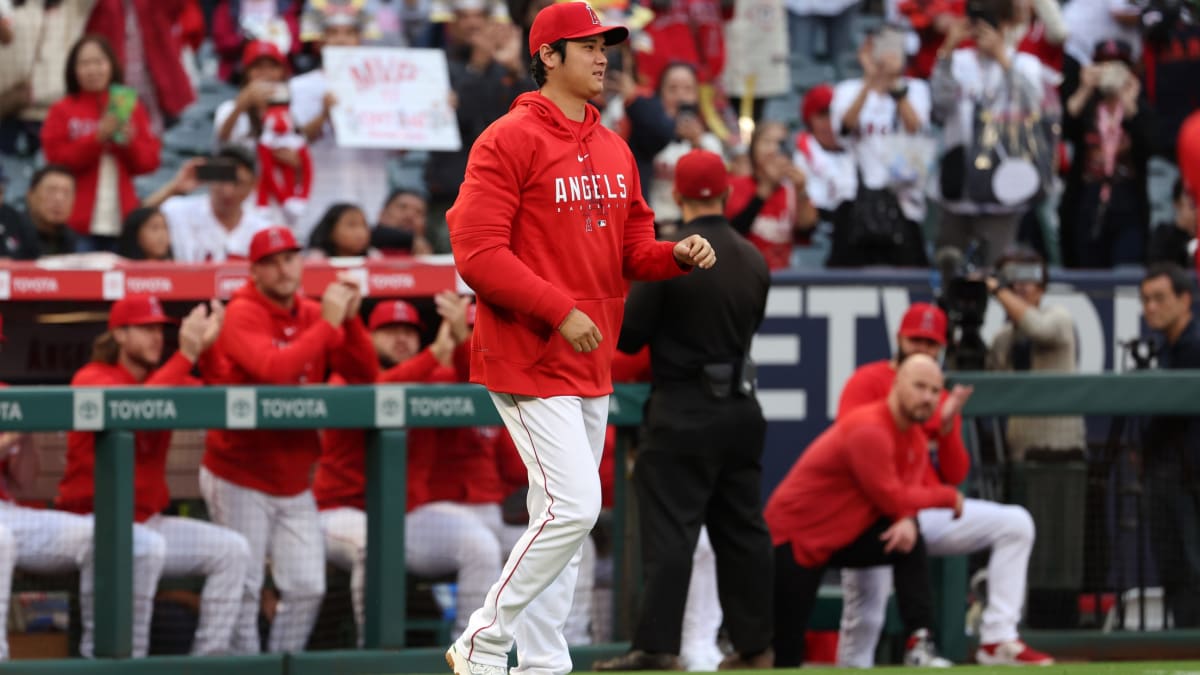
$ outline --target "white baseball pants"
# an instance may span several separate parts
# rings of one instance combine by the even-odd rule
[[[250,549],[245,537],[233,530],[196,519],[158,515],[135,527],[135,539],[139,529],[148,530],[146,534],[159,537],[165,546],[165,557],[161,574],[165,577],[206,576],[206,581],[201,596],[199,620],[191,651],[193,655],[228,654],[231,649],[233,633],[241,608],[247,571],[250,561]]]
[[[717,636],[723,620],[723,613],[718,594],[716,559],[706,528],[702,526],[694,553],[692,569],[683,619],[680,657],[685,668],[690,671],[716,671],[723,656],[717,644]]]
[[[570,646],[587,645],[592,643],[591,625],[592,619],[593,595],[595,583],[596,547],[590,536],[585,538],[581,547],[582,552],[572,604],[564,630],[564,636]],[[504,522],[501,505],[497,504],[468,504],[464,506],[472,511],[495,535],[499,540],[501,549],[504,554],[512,551],[520,537],[527,530],[527,525],[512,525]],[[498,577],[498,571],[489,582]],[[473,607],[478,607],[482,599]],[[505,562],[502,556],[501,563]]]
[[[243,535],[249,546],[249,558],[241,604],[232,644],[234,653],[248,654],[261,652],[258,629],[258,619],[265,564],[269,558],[274,584],[280,595],[268,642],[268,650],[274,653],[304,650],[318,614],[325,589],[325,554],[318,512],[310,490],[293,496],[278,497],[237,485],[217,477],[205,467],[201,467],[199,480],[201,489],[213,521]]]
[[[530,485],[527,502],[531,523],[518,540],[497,581],[489,591],[483,606],[471,615],[467,629],[458,640],[458,650],[471,661],[505,668],[515,638],[518,648],[518,673],[533,675],[565,675],[573,669],[563,632],[572,604],[584,544],[601,511],[601,495],[598,471],[608,414],[608,398],[554,397],[543,399],[492,393],[492,398],[526,466]]]
[[[991,548],[988,564],[988,597],[980,632],[981,643],[988,644],[1018,639],[1017,627],[1024,604],[1028,563],[1035,537],[1034,521],[1024,507],[966,498],[962,516],[955,520],[951,509],[929,509],[918,512],[918,522],[930,556],[964,555]],[[877,643],[884,621],[887,599],[892,587],[892,576],[890,567],[842,569],[843,607],[838,646],[838,665],[844,667],[872,668]]]
[[[502,555],[499,541],[473,513],[462,505],[450,502],[435,502],[420,506],[407,514],[405,522],[405,542],[406,568],[410,573],[430,577],[457,574],[457,598],[456,631],[465,630],[470,612],[482,603],[488,589],[500,572]],[[363,635],[364,610],[363,605],[366,553],[366,513],[359,509],[344,507],[320,511],[320,517],[329,562],[339,568],[351,572],[351,594],[360,643]]]

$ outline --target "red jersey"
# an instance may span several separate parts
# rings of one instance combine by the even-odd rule
[[[930,464],[923,481],[928,485],[944,484],[957,486],[965,479],[970,467],[970,458],[962,441],[961,415],[955,415],[950,433],[941,435],[941,408],[949,394],[944,389],[935,413],[923,426],[926,437],[937,441],[938,467]],[[837,418],[840,419],[859,407],[880,401],[886,400],[895,380],[896,371],[887,359],[860,366],[845,384],[839,402]]]
[[[624,312],[625,278],[659,280],[686,273],[674,260],[672,243],[654,241],[653,213],[643,200],[637,168],[627,142],[600,124],[597,109],[586,105],[584,122],[569,121],[556,105],[536,91],[518,96],[509,113],[485,130],[472,147],[460,195],[447,215],[457,269],[479,297],[477,321],[472,339],[471,381],[498,392],[541,397],[564,395],[594,397],[612,392],[610,368]],[[592,318],[604,339],[596,351],[578,354],[556,331],[573,307]]]
[[[250,283],[237,290],[227,307],[214,361],[223,365],[205,374],[211,384],[244,385],[299,385],[325,382],[327,369],[342,375],[349,382],[363,384],[373,382],[378,371],[372,339],[358,316],[335,328],[321,317],[321,303],[298,295],[290,311],[268,300]],[[320,454],[320,442],[317,430],[213,430],[208,431],[203,464],[214,474],[230,482],[276,496],[296,495],[309,488],[312,467]]]
[[[169,504],[170,499],[166,478],[166,459],[173,431],[135,431],[135,521],[142,522],[163,511]],[[66,468],[59,484],[55,505],[60,509],[85,514],[93,513],[95,449],[95,433],[72,431],[67,436]],[[149,386],[177,386],[199,383],[189,375],[194,364],[181,354],[177,353],[140,384],[124,366],[94,362],[87,364],[74,375],[70,385],[79,387],[96,386],[133,386],[141,384]]]
[[[904,431],[898,429],[886,402],[882,401],[858,409],[839,419],[806,449],[768,500],[764,515],[775,547],[790,542],[797,562],[802,566],[811,568],[823,565],[833,553],[851,543],[882,516],[897,519],[914,515],[919,509],[939,507],[954,508],[957,498],[956,488],[945,486],[927,486],[920,484],[920,478],[928,469],[926,438],[920,427],[914,425]]]
[[[97,127],[108,106],[108,91],[97,93],[85,92],[65,97],[50,107],[41,132],[43,151],[48,163],[63,165],[72,171],[76,181],[74,206],[67,222],[71,228],[83,234],[89,234],[100,176],[101,160],[105,153],[112,153],[117,172],[117,182],[122,218],[139,205],[139,201],[134,188],[133,176],[153,172],[160,164],[161,143],[150,129],[148,118],[141,103],[135,104],[130,120],[130,141],[123,146],[109,141],[101,143],[97,138]]]

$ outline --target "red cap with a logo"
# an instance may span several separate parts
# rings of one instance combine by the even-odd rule
[[[242,64],[244,68],[247,68],[260,59],[268,59],[273,61],[286,68],[287,62],[281,51],[273,43],[266,41],[259,40],[248,43],[245,47],[242,54]]]
[[[625,41],[630,33],[627,28],[620,26],[604,26],[596,12],[585,2],[577,0],[552,4],[541,10],[536,16],[531,29],[529,41],[530,54],[535,55],[542,44],[551,44],[561,39],[573,40],[586,38],[598,35],[604,35],[606,45],[613,45]]]
[[[397,300],[379,303],[374,309],[369,317],[368,328],[373,331],[385,326],[397,324],[406,324],[421,328],[423,325],[418,312],[414,306],[404,301]]]
[[[165,314],[158,298],[154,296],[131,296],[115,302],[110,309],[108,325],[109,330],[125,326],[141,325],[172,324],[177,322]]]
[[[696,149],[689,152],[679,159],[675,168],[674,188],[684,199],[705,200],[723,196],[728,188],[728,177],[724,160],[718,155],[709,151]]]
[[[940,345],[946,345],[947,323],[946,315],[939,307],[926,303],[914,303],[907,311],[902,320],[898,334],[903,337],[933,340]]]
[[[249,259],[251,263],[257,263],[262,259],[273,254],[286,251],[297,251],[301,249],[297,243],[294,235],[288,227],[275,225],[264,229],[255,234],[251,242],[249,250]]]
[[[829,112],[832,103],[834,91],[832,86],[825,84],[821,84],[808,91],[803,100],[801,111],[802,119],[806,126],[811,126],[811,118],[819,114],[823,114]]]

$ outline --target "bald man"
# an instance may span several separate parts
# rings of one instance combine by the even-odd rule
[[[955,518],[962,514],[963,498],[952,486],[925,486],[920,479],[928,469],[927,440],[921,425],[934,414],[944,383],[940,367],[928,356],[917,354],[902,361],[887,399],[862,407],[839,419],[810,445],[771,496],[764,513],[775,546],[776,614],[775,650],[777,667],[800,666],[804,658],[803,636],[824,572],[828,567],[855,568],[888,565],[892,567],[900,614],[909,635],[906,664],[942,667],[952,665],[938,654],[929,632],[933,617],[925,548],[914,516],[923,508],[954,508]]]

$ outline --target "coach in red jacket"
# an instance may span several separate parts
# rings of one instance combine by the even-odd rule
[[[538,92],[526,93],[474,143],[457,201],[447,215],[455,261],[463,278],[477,293],[480,309],[472,343],[471,381],[486,385],[530,472],[530,522],[483,605],[472,615],[468,628],[446,654],[455,674],[502,672],[515,638],[521,643],[520,669],[559,675],[572,670],[562,628],[568,615],[583,542],[599,516],[601,496],[597,469],[602,449],[611,385],[611,363],[623,313],[626,277],[653,280],[677,276],[693,266],[711,267],[717,259],[708,241],[696,234],[676,244],[654,241],[653,214],[644,203],[635,161],[626,142],[599,123],[599,113],[588,101],[603,92],[607,46],[626,40],[627,28],[604,26],[586,2],[563,2],[541,9],[532,24],[529,45]]]
[[[887,400],[863,407],[837,422],[810,445],[771,496],[764,513],[775,546],[775,646],[777,666],[799,666],[803,661],[803,638],[825,567],[863,567],[889,564],[893,569],[901,615],[912,640],[919,643],[925,666],[949,664],[937,656],[928,635],[932,614],[926,555],[914,518],[919,509],[937,507],[953,508],[956,515],[961,514],[962,496],[951,486],[922,486],[920,479],[928,469],[926,438],[920,426],[933,414],[943,384],[940,368],[928,356],[914,355],[903,363]]]
[[[315,501],[310,490],[310,476],[321,449],[317,430],[210,430],[200,476],[201,488],[213,519],[244,534],[250,545],[251,557],[244,600],[233,643],[237,653],[259,652],[257,617],[265,560],[270,557],[274,582],[281,595],[270,634],[269,648],[271,652],[300,651],[305,647],[325,590],[324,552]],[[277,225],[257,233],[250,244],[251,282],[235,293],[226,310],[225,323],[207,379],[213,383],[240,385],[297,385],[322,383],[329,369],[352,383],[372,383],[377,371],[369,335],[358,313],[361,297],[356,284],[344,277],[328,285],[319,303],[299,293],[303,268],[298,245],[290,229]]]
[[[245,539],[234,531],[195,519],[161,515],[170,502],[166,478],[166,462],[172,430],[135,432],[135,595],[134,656],[146,656],[154,594],[159,574],[177,577],[201,574],[207,577],[201,599],[200,616],[191,653],[198,655],[227,653],[241,602],[250,550]],[[211,313],[201,304],[184,319],[179,332],[180,349],[160,367],[163,345],[163,325],[170,322],[155,296],[139,296],[119,300],[110,309],[109,331],[98,340],[92,361],[77,372],[70,383],[78,387],[177,386],[199,384],[189,373],[203,352],[215,342],[221,328],[223,309],[214,301]],[[62,509],[83,514],[93,513],[95,450],[95,433],[69,432],[65,472],[60,482],[56,504]],[[90,615],[90,603],[84,603]]]
[[[988,665],[1052,665],[1053,658],[1027,646],[1019,637],[1018,628],[1025,596],[1028,563],[1036,536],[1033,519],[1024,507],[966,498],[961,517],[955,519],[948,509],[925,509],[918,514],[918,523],[930,555],[966,555],[989,549],[987,599],[983,613],[976,662]],[[896,377],[897,365],[913,353],[937,358],[946,343],[947,320],[941,309],[927,303],[914,303],[905,313],[898,332],[896,358],[865,364],[850,377],[842,391],[838,411],[838,419],[859,408],[886,399]],[[842,570],[843,614],[838,644],[838,664],[843,667],[872,668],[878,637],[883,625],[891,580],[888,568]],[[960,411],[972,392],[971,388],[959,385],[941,394],[936,412],[923,424],[926,435],[936,447],[937,459],[919,479],[925,486],[958,486],[967,476],[971,461],[962,440]]]
[[[133,182],[134,176],[152,172],[159,167],[161,143],[150,127],[145,109],[140,102],[134,104],[127,120],[119,119],[110,109],[110,85],[122,83],[121,68],[111,46],[102,36],[88,35],[75,44],[68,57],[66,70],[67,96],[50,108],[41,132],[42,145],[47,162],[65,166],[75,173],[76,197],[68,224],[79,233],[113,240],[120,234],[123,217],[139,205]]]

